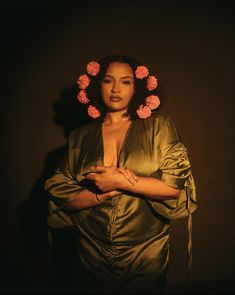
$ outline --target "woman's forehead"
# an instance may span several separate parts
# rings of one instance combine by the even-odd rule
[[[112,62],[108,67],[106,73],[106,75],[109,75],[114,76],[112,75],[119,76],[128,76],[133,77],[133,71],[130,65],[126,63],[114,62]]]

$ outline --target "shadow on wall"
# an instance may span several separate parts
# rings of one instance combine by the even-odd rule
[[[44,190],[44,182],[52,175],[60,160],[64,156],[66,149],[66,145],[57,148],[47,154],[41,176],[37,179],[30,192],[25,202],[21,203],[18,209],[18,214],[21,227],[21,240],[23,263],[23,272],[20,286],[12,286],[12,284],[5,284],[14,288],[21,289],[28,291],[46,290],[48,288],[53,288],[52,283],[57,275],[57,282],[63,282],[63,284],[68,286],[69,274],[71,267],[68,263],[75,260],[71,256],[73,246],[72,241],[73,234],[71,229],[60,233],[53,233],[54,240],[59,247],[53,250],[54,256],[51,255],[48,239],[48,229],[47,225],[49,193]],[[89,123],[89,119],[84,110],[84,106],[77,102],[76,98],[77,92],[77,86],[73,85],[71,88],[65,89],[61,92],[60,99],[53,104],[53,109],[55,114],[54,121],[55,125],[63,128],[65,137],[68,137],[69,132],[80,126]],[[51,259],[53,259],[53,265],[56,266],[52,268]]]

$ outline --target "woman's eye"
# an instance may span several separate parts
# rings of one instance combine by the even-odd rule
[[[111,80],[107,79],[105,79],[101,82],[106,84],[111,82]]]
[[[126,85],[130,85],[131,83],[131,81],[127,80],[122,82]]]

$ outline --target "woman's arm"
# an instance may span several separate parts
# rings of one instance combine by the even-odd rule
[[[170,186],[166,184],[162,181],[158,179],[149,177],[137,177],[137,182],[133,185],[128,184],[130,183],[125,183],[121,184],[122,190],[128,191],[139,194],[143,195],[146,197],[153,199],[160,199],[158,200],[167,199],[177,199],[180,195],[181,189],[178,189]]]
[[[119,182],[124,186],[130,183],[132,186],[136,181],[136,176],[132,173],[130,171],[126,170],[121,173],[115,167],[115,169],[108,167],[109,171],[105,170],[106,167],[100,166],[99,172],[102,171],[102,173],[93,172],[86,175],[86,178],[89,179],[88,175],[90,176],[99,176],[97,175],[102,174],[103,184],[103,193],[97,194],[87,189],[83,190],[75,196],[73,200],[66,204],[64,208],[66,210],[78,210],[87,208],[92,207],[98,205],[102,203],[108,199],[122,193],[116,190],[112,190],[111,187],[118,187]],[[97,186],[98,190],[101,188]],[[97,169],[93,169],[94,171]]]
[[[86,189],[82,190],[77,196],[64,207],[64,210],[68,210],[70,211],[83,209],[99,205],[108,199],[117,195],[121,193],[117,191],[110,191],[102,194],[98,194],[98,195]]]
[[[111,190],[115,190],[128,191],[134,193],[143,195],[149,198],[156,199],[171,199],[178,198],[180,194],[181,190],[170,186],[159,180],[154,178],[148,177],[142,177],[134,176],[132,172],[122,169],[115,169],[108,167],[100,166],[96,166],[95,169],[102,169],[104,173],[96,174],[91,173],[85,177],[90,180],[94,181],[95,184],[101,191],[106,192]],[[133,182],[128,181],[128,175],[136,180]]]

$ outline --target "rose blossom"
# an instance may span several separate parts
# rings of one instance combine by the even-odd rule
[[[151,116],[151,110],[148,106],[144,106],[143,104],[141,105],[140,105],[137,111],[137,114],[139,118],[143,119],[147,118]]]
[[[160,101],[159,97],[154,95],[151,95],[147,97],[146,100],[146,104],[151,110],[155,109],[160,105]]]
[[[135,71],[136,78],[142,79],[148,76],[149,72],[147,68],[148,67],[142,66],[138,66]]]
[[[80,89],[86,89],[90,82],[90,79],[87,75],[83,74],[85,75],[81,75],[78,80],[77,83],[78,84]]]
[[[99,73],[100,67],[99,63],[95,62],[96,61],[92,61],[88,63],[87,66],[87,70],[88,74],[92,75],[90,76],[95,76]]]
[[[149,91],[151,91],[155,89],[157,87],[158,83],[157,78],[154,76],[149,76],[147,79],[147,86],[146,86]]]
[[[81,90],[78,94],[77,97],[78,101],[82,103],[87,104],[90,100],[88,98],[85,90]]]
[[[100,116],[100,112],[95,106],[91,105],[88,107],[88,115],[93,118],[98,118]]]

